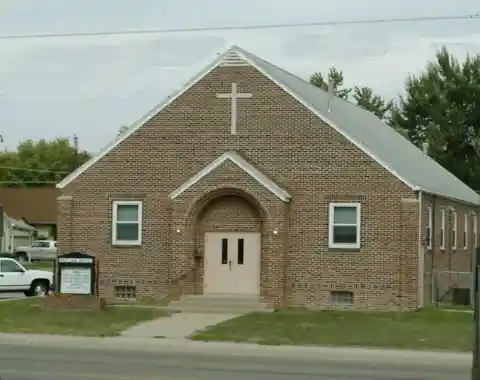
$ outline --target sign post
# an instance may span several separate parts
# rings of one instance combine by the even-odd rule
[[[95,262],[94,257],[80,252],[72,252],[58,257],[58,265],[56,266],[57,284],[57,292],[62,294],[81,295],[95,295],[96,291],[95,276]]]

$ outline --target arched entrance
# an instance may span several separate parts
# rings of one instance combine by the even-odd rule
[[[196,264],[200,266],[200,280],[204,293],[249,294],[260,294],[260,277],[262,237],[264,218],[263,210],[254,198],[240,190],[232,189],[223,189],[208,195],[199,201],[196,214],[193,220],[196,251],[201,253],[202,260]]]

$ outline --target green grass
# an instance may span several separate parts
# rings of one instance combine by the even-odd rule
[[[471,313],[455,313],[430,308],[416,312],[394,313],[342,311],[283,311],[271,313],[255,313],[233,319],[196,333],[190,339],[208,341],[229,341],[276,345],[304,345],[365,346],[387,348],[422,349],[436,349],[456,351],[470,351],[472,346],[473,322]]]
[[[438,304],[438,308],[438,309],[449,310],[469,311],[472,311],[473,313],[473,306],[471,305],[455,305],[450,302],[443,302]],[[437,306],[431,306],[433,307],[437,307]]]
[[[166,311],[150,308],[129,308],[125,307],[119,308],[108,307],[103,311],[51,311],[41,310],[39,306],[41,299],[35,298],[31,299],[12,300],[0,302],[0,332],[13,333],[41,333],[63,335],[92,336],[116,336],[122,331],[141,322],[170,315]]]
[[[54,262],[53,260],[51,261],[34,261],[29,263],[27,262],[21,264],[27,269],[34,269],[47,270],[51,270],[53,271],[54,266]]]

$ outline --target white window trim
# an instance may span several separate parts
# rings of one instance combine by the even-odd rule
[[[329,248],[342,249],[359,249],[361,244],[361,203],[329,203],[329,221],[328,242]],[[335,207],[348,207],[356,209],[356,224],[357,242],[352,244],[334,243],[333,238],[334,226],[334,213]],[[351,223],[349,226],[353,226]]]
[[[429,250],[432,249],[433,227],[433,211],[432,207],[428,207],[428,216],[427,227],[429,231],[428,234],[428,245],[427,247]]]
[[[452,228],[453,232],[453,236],[452,249],[456,249],[457,247],[458,235],[457,228],[458,222],[457,218],[457,214],[454,210],[453,215],[453,226]]]
[[[469,222],[468,218],[468,214],[466,212],[464,215],[464,250],[467,250],[468,248],[468,222]]]
[[[112,207],[112,245],[133,246],[140,246],[142,243],[143,214],[143,201],[114,201]],[[120,240],[116,238],[117,234],[117,223],[118,225],[117,216],[118,206],[122,206],[124,205],[136,205],[138,208],[138,217],[139,235],[137,240]],[[129,224],[134,222],[128,222]]]
[[[474,249],[478,248],[478,238],[477,234],[478,222],[477,216],[478,215],[474,214],[473,226],[474,232],[473,230],[474,240]]]
[[[445,248],[445,242],[446,238],[445,229],[446,222],[445,217],[445,211],[443,208],[441,211],[441,236],[440,249],[444,250]]]

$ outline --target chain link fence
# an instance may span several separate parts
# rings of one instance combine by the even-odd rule
[[[474,276],[473,272],[465,272],[441,270],[434,270],[432,288],[433,301],[438,304],[444,303],[448,304],[448,303],[456,305],[473,305],[474,287]]]

